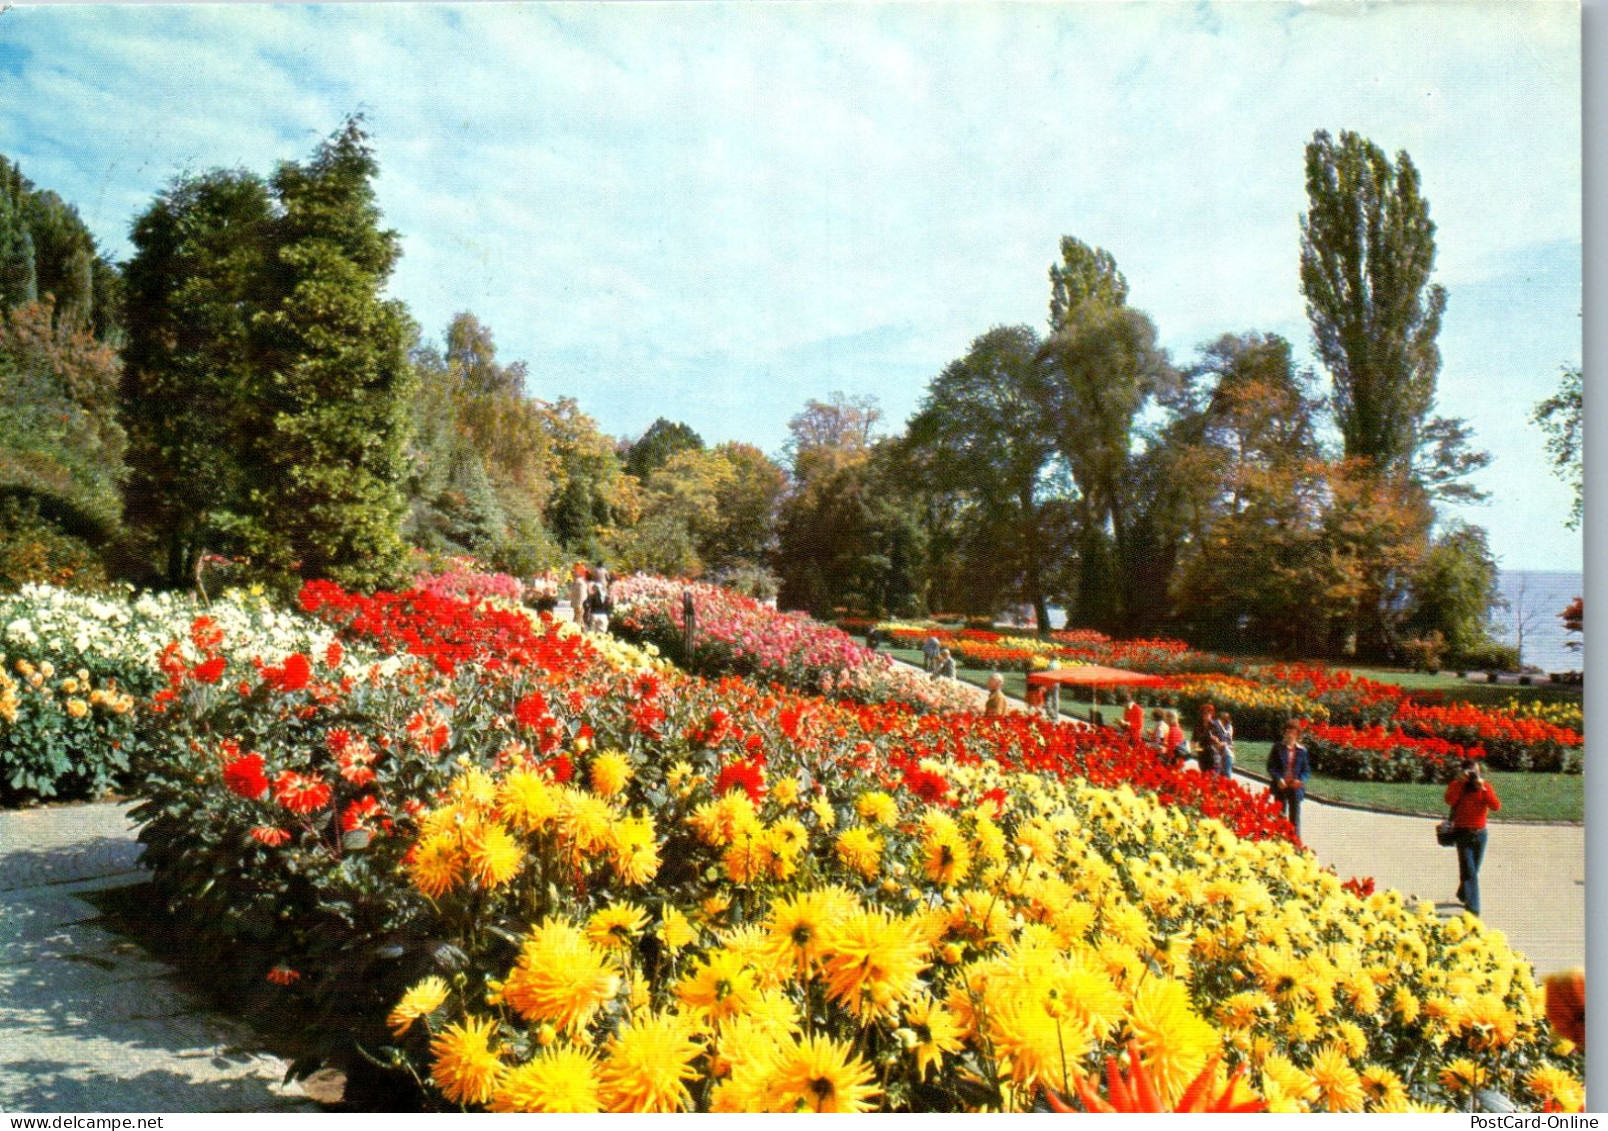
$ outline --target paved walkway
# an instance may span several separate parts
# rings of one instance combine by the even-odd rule
[[[108,930],[88,896],[146,880],[137,865],[140,850],[124,805],[104,804],[0,812],[0,1111],[15,1113],[162,1112],[285,1112],[317,1110],[296,1085],[282,1086],[286,1063],[255,1051],[260,1044],[244,1026],[219,1017],[176,983],[173,968],[150,957],[139,945]]]
[[[1510,944],[1529,959],[1540,976],[1585,965],[1585,827],[1496,823],[1491,824],[1487,851],[1480,874],[1483,922],[1505,933]],[[1435,902],[1443,915],[1459,914],[1462,907],[1453,900],[1458,881],[1455,851],[1435,844],[1434,831],[1438,818],[1401,816],[1307,801],[1302,808],[1303,839],[1323,863],[1334,868],[1340,878],[1372,877],[1380,888],[1395,888],[1411,896]],[[1254,767],[1258,756],[1265,760],[1267,743],[1243,743],[1240,753]],[[1258,791],[1267,788],[1260,782],[1236,773],[1241,784]],[[966,683],[981,705],[986,691]]]

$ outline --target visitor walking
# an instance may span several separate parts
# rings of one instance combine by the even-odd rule
[[[942,648],[939,653],[932,675],[933,679],[956,679],[956,667],[950,649]]]
[[[1206,774],[1214,774],[1217,768],[1221,739],[1215,716],[1215,705],[1206,702],[1201,709],[1201,714],[1193,737],[1200,771]]]
[[[1306,784],[1310,776],[1310,764],[1307,748],[1300,743],[1300,727],[1292,721],[1285,726],[1281,740],[1273,744],[1270,752],[1267,769],[1273,795],[1281,804],[1298,837],[1301,831],[1300,810]]]
[[[1133,742],[1142,742],[1143,736],[1145,715],[1142,709],[1131,692],[1126,696],[1126,704],[1123,716],[1128,735]]]
[[[929,635],[923,643],[922,650],[924,661],[924,670],[931,675],[937,667],[941,646],[935,635]]]
[[[1235,753],[1234,748],[1234,735],[1232,714],[1224,712],[1217,717],[1221,740],[1218,771],[1221,776],[1228,779],[1232,778]]]
[[[603,600],[607,602],[611,600],[612,575],[600,558],[596,563],[591,575],[591,581],[601,587]]]
[[[1176,765],[1182,765],[1188,755],[1188,741],[1180,722],[1178,711],[1169,708],[1164,714],[1167,727],[1166,751],[1170,761]]]
[[[577,564],[574,569],[574,573],[569,589],[572,616],[576,624],[585,627],[586,621],[585,607],[588,596],[588,583],[587,570],[584,564]]]
[[[603,585],[593,582],[585,603],[586,615],[586,625],[591,631],[604,633],[608,631],[611,604]]]
[[[984,716],[989,717],[1002,717],[1007,711],[1007,702],[1003,690],[1003,677],[1000,673],[996,672],[990,676],[988,683],[988,694],[984,708]]]
[[[1477,916],[1481,913],[1479,873],[1487,843],[1487,813],[1500,810],[1501,804],[1492,785],[1483,779],[1479,761],[1464,759],[1459,776],[1448,785],[1443,799],[1450,808],[1459,869],[1459,884],[1456,896],[1468,911]]]
[[[1158,707],[1153,709],[1150,716],[1152,725],[1149,737],[1149,743],[1159,755],[1164,755],[1168,752],[1167,739],[1168,729],[1164,710]]]

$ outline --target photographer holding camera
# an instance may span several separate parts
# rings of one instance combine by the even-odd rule
[[[1493,787],[1482,778],[1480,762],[1466,758],[1461,764],[1459,775],[1447,786],[1444,800],[1451,809],[1460,880],[1456,896],[1466,909],[1477,916],[1480,912],[1479,873],[1487,842],[1487,813],[1500,810],[1501,803]]]

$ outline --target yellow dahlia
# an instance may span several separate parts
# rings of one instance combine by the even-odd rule
[[[879,871],[882,842],[865,827],[857,826],[846,830],[838,837],[835,847],[838,858],[845,867],[866,879],[875,879]]]
[[[589,918],[586,928],[587,938],[595,945],[605,949],[630,947],[641,933],[648,921],[646,912],[635,904],[616,902],[597,911]]]
[[[699,1075],[694,1063],[703,1052],[693,1021],[666,1011],[639,1017],[631,1026],[609,1040],[600,1070],[602,1102],[607,1111],[664,1113],[687,1110],[692,1101],[685,1084]]]
[[[1131,1003],[1129,1020],[1143,1063],[1164,1102],[1173,1105],[1219,1046],[1218,1034],[1191,1007],[1186,986],[1175,980],[1151,977],[1141,984]]]
[[[450,1024],[431,1043],[431,1079],[450,1102],[462,1105],[485,1103],[492,1095],[505,1069],[490,1045],[498,1024],[495,1020],[466,1017],[462,1022]]]
[[[833,927],[820,950],[828,997],[845,1005],[865,1021],[893,1016],[900,1004],[916,995],[921,989],[919,974],[930,965],[923,959],[928,950],[921,922],[909,918],[893,918],[880,909],[867,909],[844,915]]]
[[[684,976],[675,987],[676,996],[687,1007],[716,1024],[728,1018],[748,1011],[759,1000],[760,992],[755,974],[742,955],[723,949],[717,949],[707,954],[694,969]]]
[[[441,977],[431,975],[425,978],[407,990],[387,1017],[386,1024],[395,1036],[401,1037],[418,1018],[434,1011],[446,1001],[449,992],[447,984]]]
[[[502,998],[527,1021],[551,1021],[558,1029],[574,1033],[587,1024],[603,1004],[619,993],[620,979],[603,952],[592,945],[577,927],[564,919],[550,918],[531,931],[523,943],[515,966],[504,985]]]
[[[629,759],[620,751],[605,751],[593,757],[589,769],[589,777],[592,789],[601,796],[612,797],[622,792],[633,776],[633,767]]]
[[[891,795],[881,791],[870,791],[856,799],[855,808],[861,818],[870,822],[890,827],[898,823],[899,815],[898,804]]]
[[[464,849],[470,871],[483,888],[492,890],[510,881],[518,874],[525,855],[518,841],[500,824],[493,822],[479,822],[464,834]]]
[[[781,1048],[770,1076],[772,1110],[835,1113],[867,1112],[880,1092],[873,1082],[873,1068],[855,1055],[849,1047],[824,1036],[808,1038]]]
[[[640,816],[622,819],[613,825],[609,848],[610,862],[619,879],[629,886],[643,886],[655,877],[661,865],[652,817]]]
[[[506,1072],[499,1083],[489,1106],[491,1111],[499,1113],[592,1114],[602,1111],[596,1058],[591,1050],[567,1046],[548,1048],[531,1060]]]
[[[1335,1043],[1323,1047],[1314,1057],[1308,1072],[1317,1090],[1317,1104],[1329,1112],[1362,1112],[1366,1096],[1359,1074],[1352,1068],[1345,1049]]]
[[[406,864],[410,879],[422,893],[433,899],[438,898],[457,884],[462,875],[464,863],[455,834],[444,832],[424,836],[415,845]]]

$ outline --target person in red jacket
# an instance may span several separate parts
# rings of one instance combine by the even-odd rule
[[[1123,717],[1125,726],[1130,739],[1136,743],[1142,742],[1143,738],[1145,716],[1143,710],[1137,703],[1131,692],[1127,697],[1126,705]]]
[[[1493,787],[1483,779],[1479,762],[1466,758],[1461,764],[1459,776],[1449,784],[1444,795],[1446,804],[1450,807],[1458,861],[1460,882],[1455,897],[1476,917],[1480,912],[1479,871],[1487,844],[1487,813],[1500,810],[1501,803]]]

